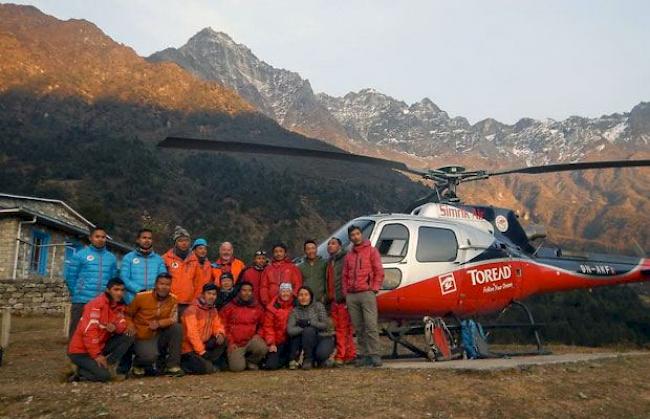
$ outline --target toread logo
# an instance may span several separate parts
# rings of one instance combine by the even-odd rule
[[[500,232],[505,232],[509,229],[509,225],[508,221],[506,217],[502,215],[498,215],[495,219],[495,225]]]
[[[440,276],[439,277],[439,282],[442,296],[444,295],[455,292],[457,291],[455,278],[453,272]]]
[[[140,259],[138,258],[134,258],[132,261],[133,264],[138,264],[140,263]]]
[[[178,262],[174,261],[173,263],[172,261],[171,267],[175,269],[179,267],[179,266]]]
[[[88,255],[86,258],[87,261],[92,261],[96,258],[92,255]]]

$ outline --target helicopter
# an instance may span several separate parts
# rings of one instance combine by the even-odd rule
[[[511,209],[480,205],[463,204],[458,194],[460,184],[506,175],[524,175],[612,168],[641,168],[650,166],[650,160],[622,160],[566,163],[525,167],[498,171],[472,170],[453,165],[429,170],[414,169],[401,162],[350,153],[340,150],[322,150],[251,143],[178,137],[168,137],[157,145],[162,148],[307,157],[361,163],[412,174],[432,182],[432,192],[412,203],[401,213],[377,214],[358,217],[348,222],[327,238],[337,237],[344,246],[350,246],[346,228],[356,225],[381,255],[385,278],[377,299],[380,320],[389,325],[383,331],[394,342],[393,355],[397,355],[397,343],[419,355],[427,355],[425,351],[404,339],[424,317],[450,317],[458,320],[503,311],[514,305],[521,307],[527,315],[528,323],[509,325],[513,327],[532,327],[539,353],[543,353],[541,340],[533,316],[521,300],[540,294],[631,283],[650,280],[650,258],[568,251],[562,248],[534,245],[535,241],[546,237],[546,232],[538,230],[527,230],[520,224],[516,212]],[[327,258],[326,241],[318,246],[318,254]]]

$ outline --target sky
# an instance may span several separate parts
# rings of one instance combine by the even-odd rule
[[[572,115],[592,117],[629,110],[641,101],[650,101],[650,0],[634,0],[489,0],[372,0],[177,0],[38,0],[17,2],[35,5],[44,12],[62,19],[83,18],[94,23],[115,40],[130,46],[144,56],[165,48],[181,46],[195,33],[207,26],[228,33],[236,42],[245,44],[261,59],[274,66],[298,72],[310,82],[315,91],[337,96],[369,87],[409,103],[428,97],[452,116],[463,116],[474,122],[490,117],[512,124],[522,117],[563,119]]]

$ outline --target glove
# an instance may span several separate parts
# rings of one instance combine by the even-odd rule
[[[309,327],[311,323],[309,320],[301,319],[297,321],[297,325],[302,328],[304,328]]]

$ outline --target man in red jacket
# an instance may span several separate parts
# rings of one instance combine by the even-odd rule
[[[133,343],[133,338],[124,334],[127,328],[127,322],[125,316],[125,306],[122,300],[125,291],[124,282],[117,277],[108,281],[105,292],[96,297],[85,305],[82,316],[69,343],[68,352],[69,359],[77,366],[77,372],[72,380],[107,382],[113,378],[120,379],[116,372],[116,364],[129,349]]]
[[[260,297],[261,281],[263,273],[267,265],[268,260],[265,251],[260,249],[261,250],[256,251],[252,265],[244,269],[240,275],[240,279],[243,281],[250,282],[253,286],[255,300],[259,303],[261,302]]]
[[[291,283],[295,294],[302,285],[302,275],[300,271],[287,256],[287,246],[281,242],[273,246],[272,250],[273,256],[273,260],[269,266],[267,266],[262,275],[261,281],[260,300],[264,308],[278,295],[280,283]]]
[[[368,240],[364,240],[361,229],[357,226],[353,225],[348,228],[348,235],[353,247],[344,258],[342,286],[348,310],[357,335],[358,345],[358,354],[355,366],[368,366],[377,367],[382,365],[379,350],[378,317],[376,295],[381,287],[384,277],[384,273],[380,255],[377,249],[372,246]]]
[[[263,324],[263,318],[264,312],[257,302],[253,299],[253,287],[250,283],[241,281],[237,297],[228,304],[220,313],[225,324],[226,338],[228,345],[228,362],[230,370],[234,372],[239,372],[246,369],[258,371],[260,362],[264,359],[268,351],[268,347],[260,335]]]

